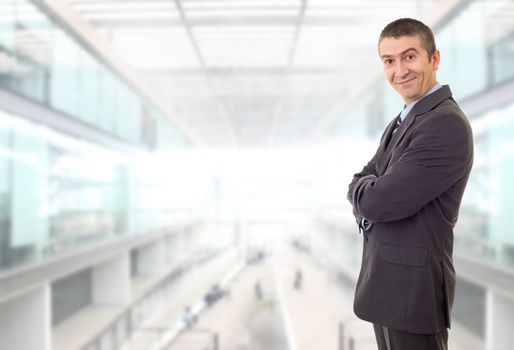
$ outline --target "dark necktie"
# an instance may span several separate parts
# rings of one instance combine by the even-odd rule
[[[395,133],[401,124],[402,123],[401,118],[399,115],[396,121],[396,123],[393,130],[393,134]]]

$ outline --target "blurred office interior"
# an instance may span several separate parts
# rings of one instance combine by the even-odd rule
[[[475,161],[456,229],[454,251],[457,285],[450,340],[451,350],[510,350],[514,341],[514,118],[514,0],[0,0],[0,348],[7,350],[207,349],[240,350],[375,349],[371,327],[353,316],[351,304],[360,261],[361,241],[345,196],[350,179],[372,155],[385,125],[401,110],[402,102],[384,79],[376,50],[379,31],[397,17],[416,17],[433,27],[442,58],[437,80],[451,86],[454,96],[473,124]],[[184,307],[195,316],[184,322]]]

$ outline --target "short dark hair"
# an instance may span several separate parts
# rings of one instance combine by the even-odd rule
[[[422,22],[418,20],[410,18],[401,18],[389,23],[382,31],[379,38],[379,44],[384,38],[389,37],[398,38],[404,36],[419,36],[423,47],[427,50],[429,60],[431,60],[432,55],[436,50],[436,46],[433,32],[429,27]]]

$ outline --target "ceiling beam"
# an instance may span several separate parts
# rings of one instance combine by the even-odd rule
[[[226,128],[229,137],[233,143],[234,147],[238,145],[238,141],[235,135],[234,129],[229,118],[226,108],[223,103],[221,99],[217,95],[216,91],[208,73],[207,69],[207,65],[201,51],[197,41],[192,31],[189,21],[182,5],[182,0],[175,0],[176,5],[179,12],[188,36],[190,40],[192,46],[196,54],[201,66],[201,68],[207,84],[215,99],[218,107],[218,113],[220,114],[222,121]]]
[[[190,27],[211,26],[229,27],[232,26],[271,26],[276,25],[293,26],[297,26],[297,16],[274,17],[258,16],[239,17],[219,16],[212,17],[192,18],[188,18],[188,24]],[[110,19],[101,19],[87,18],[87,14],[85,17],[94,25],[100,27],[129,27],[133,28],[142,27],[150,27],[154,28],[163,27],[182,27],[183,24],[181,19],[165,18],[146,19],[142,18]],[[364,25],[366,24],[348,16],[308,16],[302,20],[303,25],[309,26],[332,27],[332,26],[349,27],[357,25]]]
[[[229,77],[233,75],[237,74],[237,77],[257,75],[260,76],[275,76],[273,75],[281,76],[288,71],[286,67],[280,66],[272,66],[268,67],[207,67],[206,71],[211,76],[221,77],[225,76]],[[327,75],[331,76],[345,73],[347,70],[338,66],[338,67],[323,66],[315,67],[298,67],[294,66],[289,69],[289,73],[293,75]],[[163,76],[179,76],[200,75],[204,74],[204,70],[195,68],[167,68],[163,69],[140,69],[139,72],[145,74]]]
[[[277,104],[271,121],[271,125],[267,141],[269,146],[273,146],[275,131],[276,133],[277,123],[281,116],[284,103],[284,97],[287,91],[291,69],[298,45],[300,34],[303,27],[305,16],[306,8],[307,10],[308,0],[302,0],[301,6],[295,25],[295,29],[289,52],[287,61],[286,72],[284,76],[283,82]]]

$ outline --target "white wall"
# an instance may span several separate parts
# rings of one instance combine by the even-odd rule
[[[51,350],[51,323],[49,289],[47,284],[13,300],[0,304],[0,348],[8,350]]]

